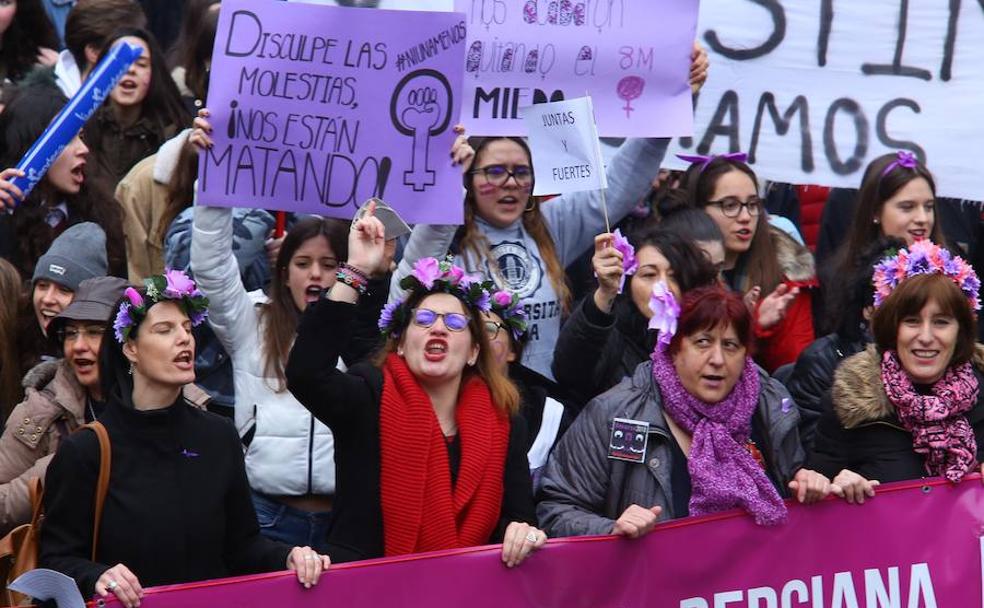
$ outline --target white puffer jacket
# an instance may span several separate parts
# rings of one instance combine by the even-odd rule
[[[209,322],[232,360],[235,392],[235,423],[241,438],[249,440],[245,454],[246,469],[251,487],[258,492],[271,495],[333,494],[335,488],[334,443],[331,431],[308,412],[288,391],[276,392],[277,380],[265,375],[262,342],[263,328],[260,322],[258,306],[266,299],[261,292],[247,293],[242,283],[232,249],[232,209],[195,207],[191,253],[191,267],[199,287],[209,299]]]

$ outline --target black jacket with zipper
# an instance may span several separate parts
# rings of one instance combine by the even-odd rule
[[[902,426],[895,409],[885,393],[880,376],[880,357],[871,344],[865,351],[845,360],[835,374],[834,385],[825,397],[825,411],[817,426],[813,449],[809,457],[807,466],[833,479],[842,469],[848,469],[870,480],[877,480],[883,483],[924,478],[931,475],[926,470],[924,456],[915,452],[911,433]],[[975,434],[979,459],[984,453],[984,390],[981,390],[975,405],[965,414]],[[984,389],[984,346],[979,345],[973,359],[974,373],[980,387]]]

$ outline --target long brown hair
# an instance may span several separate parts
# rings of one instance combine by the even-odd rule
[[[734,286],[741,291],[746,291],[753,286],[760,286],[763,294],[770,294],[783,280],[783,272],[779,263],[767,214],[763,207],[757,217],[755,234],[748,250],[740,255],[736,267],[743,266],[745,271],[744,284]],[[687,170],[683,179],[684,185],[693,204],[705,210],[710,201],[719,179],[724,175],[733,171],[740,171],[746,175],[757,185],[757,178],[753,170],[743,162],[722,157],[717,157],[705,165],[697,162]]]
[[[336,259],[341,262],[349,257],[347,251],[349,224],[342,220],[317,217],[308,217],[297,222],[288,232],[281,246],[276,262],[276,269],[269,288],[269,301],[261,306],[259,314],[263,329],[263,351],[265,376],[277,378],[276,392],[286,391],[285,363],[295,336],[300,313],[295,304],[287,284],[290,262],[297,250],[308,240],[321,236],[326,238]]]
[[[885,154],[873,160],[866,169],[858,196],[858,201],[850,230],[835,259],[838,271],[849,271],[865,246],[882,238],[882,226],[873,222],[882,210],[884,203],[910,182],[919,178],[925,179],[934,195],[936,194],[935,180],[925,166],[919,161],[913,169],[897,166],[885,173],[890,164],[898,159],[896,154]],[[929,236],[930,240],[943,247],[947,247],[938,211],[934,211],[934,224]]]
[[[468,379],[476,375],[483,380],[488,387],[495,406],[505,414],[514,415],[519,411],[520,397],[518,389],[496,362],[484,324],[485,318],[477,308],[462,300],[463,307],[470,317],[469,324],[469,333],[473,341],[479,343],[479,356],[474,366],[466,366],[463,372],[461,387],[465,385]],[[406,333],[407,325],[403,325],[397,332],[392,333],[374,359],[376,365],[381,368],[388,355],[396,353]],[[403,305],[413,309],[428,296],[439,292],[413,291]]]
[[[0,415],[5,422],[21,396],[21,377],[20,360],[17,347],[17,337],[20,311],[25,302],[24,285],[16,268],[5,259],[0,258]]]
[[[566,314],[570,310],[572,294],[567,282],[565,270],[557,254],[556,247],[540,208],[539,198],[530,195],[527,209],[522,218],[523,225],[536,244],[546,268],[549,279],[561,303],[562,311]],[[474,188],[474,176],[466,172],[464,176],[464,186],[466,190],[464,216],[464,224],[458,233],[458,242],[461,251],[470,254],[476,262],[484,259],[488,260],[490,269],[500,285],[506,285],[501,276],[496,262],[491,255],[490,243],[475,221],[476,207]],[[525,141],[517,137],[488,137],[474,143],[475,153],[472,166],[476,166],[482,153],[490,143],[503,140],[510,141],[520,146],[525,153],[532,170],[531,152]]]

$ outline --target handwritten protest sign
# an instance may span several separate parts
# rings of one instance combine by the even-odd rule
[[[898,2],[894,0],[847,2],[800,0],[762,3],[702,0],[698,38],[708,48],[712,69],[697,102],[694,140],[682,142],[666,156],[673,165],[675,152],[696,150],[699,154],[747,151],[751,165],[762,177],[798,184],[859,187],[866,164],[881,154],[907,149],[925,161],[937,180],[937,194],[976,200],[984,199],[984,121],[980,121],[984,86],[984,6],[979,2]]]
[[[207,205],[261,207],[350,218],[363,200],[373,196],[382,198],[410,222],[450,223],[462,221],[460,169],[450,164],[449,154],[460,105],[460,89],[465,39],[464,15],[343,8],[266,0],[229,0],[223,3],[214,51],[209,96],[215,146],[200,157],[198,203]]]
[[[532,104],[590,95],[594,102],[599,133],[604,136],[675,136],[692,134],[692,105],[688,76],[697,15],[698,0],[480,0],[455,0],[455,9],[467,13],[468,43],[462,121],[471,133],[487,135],[525,135],[519,109]]]
[[[607,188],[606,174],[601,162],[597,135],[590,96],[575,99],[543,104],[537,104],[521,110],[528,129],[528,140],[534,161],[536,178],[533,195],[555,194]]]

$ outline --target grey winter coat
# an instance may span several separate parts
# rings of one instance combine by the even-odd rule
[[[537,516],[542,528],[552,537],[610,534],[617,518],[632,504],[644,507],[661,506],[664,519],[674,519],[671,480],[673,450],[670,431],[663,414],[659,390],[652,376],[652,363],[648,361],[638,365],[633,375],[591,401],[555,447],[546,466],[538,499]],[[767,473],[782,495],[786,495],[786,486],[806,460],[798,435],[799,414],[783,385],[759,369],[761,386],[759,404],[752,422],[761,440],[758,446],[767,464]],[[612,421],[615,417],[649,422],[650,426],[645,462],[640,464],[607,458]]]

